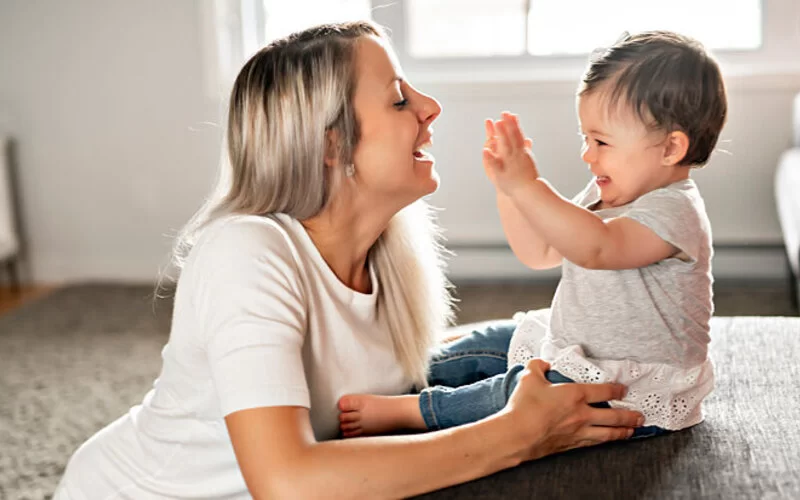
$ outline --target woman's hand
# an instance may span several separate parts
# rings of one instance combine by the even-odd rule
[[[531,148],[533,142],[528,138],[524,138],[517,116],[510,113],[503,113],[500,120],[494,122],[488,118],[485,122],[486,136],[483,152],[483,165],[487,175],[496,188],[505,194],[511,197],[514,188],[523,184],[535,181],[539,176]]]
[[[521,374],[519,382],[503,412],[517,420],[512,425],[523,434],[522,439],[529,444],[522,457],[524,461],[575,448],[599,444],[604,442],[630,438],[635,428],[643,423],[644,417],[638,412],[619,409],[594,408],[588,404],[623,399],[626,389],[621,384],[551,384],[544,376],[550,365],[539,359],[529,361],[525,371]]]

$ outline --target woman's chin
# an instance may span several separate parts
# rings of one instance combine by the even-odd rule
[[[432,168],[429,175],[426,179],[425,183],[426,191],[422,196],[426,196],[434,193],[438,190],[440,183],[440,178],[438,172]]]

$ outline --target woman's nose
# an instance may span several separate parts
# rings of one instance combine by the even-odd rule
[[[420,93],[420,102],[421,102],[419,114],[420,122],[427,123],[433,122],[442,112],[442,108],[439,102],[432,97],[425,94]]]

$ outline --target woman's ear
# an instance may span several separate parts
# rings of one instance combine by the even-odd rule
[[[327,130],[325,134],[325,145],[324,162],[327,167],[335,167],[340,164],[339,155],[340,151],[339,142],[339,135],[336,130]]]
[[[679,164],[686,156],[690,142],[688,136],[682,131],[677,130],[669,133],[666,138],[663,162],[665,166],[674,166]]]

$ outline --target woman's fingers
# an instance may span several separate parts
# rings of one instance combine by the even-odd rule
[[[618,427],[586,427],[576,436],[577,440],[575,444],[572,448],[590,446],[611,441],[627,439],[631,437],[634,431],[632,428]]]
[[[638,412],[622,409],[596,408],[591,408],[588,412],[587,423],[592,426],[623,427],[635,427],[640,426],[643,422],[643,416]]]
[[[606,384],[576,384],[575,387],[579,388],[583,394],[584,398],[587,403],[596,403],[623,399],[627,390],[625,386],[621,384],[610,383]]]
[[[545,378],[544,375],[550,368],[550,364],[543,360],[539,358],[530,359],[525,367],[530,371],[535,373],[539,373],[543,376],[540,378]]]

